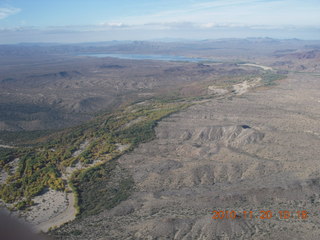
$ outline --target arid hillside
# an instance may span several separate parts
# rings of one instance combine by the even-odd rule
[[[277,40],[267,38],[247,39],[210,40],[193,42],[173,42],[169,43],[157,42],[114,42],[68,45],[51,44],[43,45],[0,45],[0,131],[43,130],[65,128],[93,118],[96,113],[103,111],[111,111],[124,103],[154,96],[160,92],[161,95],[169,91],[184,95],[203,95],[208,84],[222,84],[230,77],[250,75],[259,73],[259,68],[248,68],[240,67],[240,63],[262,64],[278,70],[285,74],[289,71],[295,71],[320,72],[320,67],[318,62],[320,58],[319,51],[320,43],[316,41],[286,40]],[[214,62],[191,62],[139,60],[130,60],[111,58],[99,58],[80,56],[87,54],[104,54],[138,54],[168,56],[185,56],[191,58],[210,59]]]
[[[308,74],[291,74],[277,86],[271,89],[259,89],[239,96],[209,100],[163,120],[156,129],[156,140],[141,145],[131,153],[125,155],[118,160],[120,169],[125,169],[134,179],[134,191],[128,199],[112,209],[87,218],[81,218],[57,230],[52,234],[58,239],[73,239],[76,233],[78,239],[89,239],[94,237],[98,239],[273,239],[319,239],[319,219],[320,170],[317,163],[320,155],[318,148],[320,142],[319,123],[320,119],[319,76]],[[236,211],[237,219],[212,219],[214,210],[223,210]],[[272,211],[273,215],[270,219],[260,219],[261,211]],[[289,210],[291,214],[289,219],[280,219],[279,211]],[[245,219],[244,211],[253,211],[253,219]],[[297,211],[308,211],[308,217],[302,219]]]
[[[282,40],[264,39],[236,39],[175,43],[145,42],[119,42],[65,45],[16,45],[0,46],[0,164],[0,205],[30,224],[37,231],[44,231],[54,239],[265,239],[319,239],[320,176],[319,162],[320,124],[320,66],[319,41]],[[115,54],[111,58],[101,54]]]
[[[65,59],[61,57],[60,61],[42,62],[40,57],[35,63],[24,62],[18,70],[15,64],[1,66],[0,85],[1,89],[0,96],[0,130],[14,131],[56,129],[75,125],[90,119],[98,112],[114,110],[122,104],[139,99],[145,99],[168,92],[174,92],[179,95],[201,95],[206,94],[206,85],[211,84],[222,84],[230,78],[241,77],[249,75],[259,74],[259,69],[242,67],[232,63],[203,64],[195,63],[152,61],[142,60],[138,61],[109,58],[100,59],[87,57],[75,57],[71,59]],[[189,86],[195,83],[199,86]]]

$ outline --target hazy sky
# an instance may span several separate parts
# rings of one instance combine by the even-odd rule
[[[15,42],[77,42],[115,40],[134,40],[168,38],[181,38],[196,39],[234,37],[264,37],[287,38],[320,39],[320,0],[216,0],[212,1],[204,0],[0,0],[0,43]]]

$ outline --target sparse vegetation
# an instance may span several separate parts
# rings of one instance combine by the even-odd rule
[[[39,131],[31,132],[30,135],[24,133],[18,138],[32,141],[38,144],[31,147],[12,149],[2,149],[0,152],[1,156],[0,167],[8,169],[8,163],[16,158],[20,158],[17,171],[7,179],[7,183],[0,186],[0,198],[9,203],[19,202],[21,203],[39,194],[47,187],[62,191],[66,189],[67,183],[61,179],[65,167],[72,166],[77,162],[90,166],[95,160],[100,159],[104,161],[108,161],[117,157],[121,154],[118,150],[116,144],[127,144],[131,147],[128,150],[132,149],[140,143],[151,140],[154,136],[154,128],[158,121],[172,113],[185,108],[193,101],[205,99],[211,96],[193,94],[186,96],[178,93],[174,94],[170,93],[157,96],[148,100],[146,104],[141,105],[136,103],[121,108],[111,113],[102,114],[87,123],[49,135],[40,141],[35,141],[37,136],[43,136],[45,132]],[[89,172],[85,171],[75,177],[73,190],[77,191],[76,197],[79,197],[79,212],[89,214],[91,210],[85,211],[91,208],[87,203],[86,198],[91,198],[92,192],[85,194],[81,194],[79,186],[84,184],[85,174],[91,175],[94,170],[90,170]],[[263,84],[270,85],[283,76],[266,71],[261,76]],[[85,140],[90,142],[76,157],[74,154]],[[223,81],[231,83],[241,81],[241,78],[226,78]],[[18,134],[7,133],[4,138],[8,139],[12,139]],[[27,207],[29,202],[28,200],[23,207]],[[103,206],[108,208],[111,203]],[[256,76],[246,76],[250,79]],[[125,198],[121,195],[115,198]],[[94,182],[92,178],[88,178]]]
[[[51,58],[44,65],[33,59],[20,66],[25,72],[11,75],[10,71],[1,71],[4,85],[8,93],[2,96],[0,110],[7,113],[2,115],[1,127],[10,131],[1,132],[0,143],[18,147],[11,149],[0,149],[0,163],[1,177],[0,197],[27,216],[32,218],[35,224],[41,216],[47,225],[55,226],[50,234],[58,239],[96,239],[165,238],[170,239],[182,237],[189,238],[239,239],[264,238],[277,239],[291,237],[311,239],[319,234],[311,229],[317,227],[317,216],[312,214],[305,220],[296,218],[281,220],[277,218],[277,210],[289,210],[293,212],[304,210],[317,213],[319,193],[319,170],[317,162],[319,140],[318,121],[318,83],[316,75],[319,70],[319,52],[305,53],[305,41],[289,40],[249,39],[244,41],[232,40],[217,42],[203,41],[194,48],[195,43],[172,43],[162,46],[152,42],[151,47],[141,42],[134,43],[133,52],[149,52],[177,54],[187,52],[190,56],[205,55],[233,61],[221,63],[161,63],[149,61],[131,61],[112,59],[75,60],[71,65],[56,53],[62,48],[55,46],[54,52],[57,56],[53,65]],[[239,212],[240,219],[212,222],[209,215],[211,210],[224,210]],[[265,221],[258,219],[244,219],[243,210],[258,213],[260,209],[274,212],[274,218]],[[203,102],[161,123],[157,129],[159,139],[155,139],[155,128],[160,119],[198,102]],[[63,128],[67,126],[75,126],[61,131],[8,132],[23,129]],[[61,226],[74,218],[63,218],[64,214],[74,216],[75,210],[69,206],[74,203],[70,190],[74,193],[78,219]],[[290,77],[273,90],[262,86],[273,86],[289,72]],[[122,46],[112,47],[118,51],[130,51],[130,42]],[[295,71],[316,71],[297,77]],[[106,49],[101,42],[100,50],[90,47],[86,49],[99,52]],[[58,199],[64,207],[69,202],[67,211],[57,206]],[[66,198],[63,192],[55,193],[52,189],[69,192]],[[120,156],[136,147],[128,156]],[[109,108],[110,112],[95,113]],[[283,47],[288,48],[283,52],[276,51]],[[34,199],[36,205],[28,209]],[[211,101],[202,101],[210,98],[218,98]],[[252,87],[255,91],[246,93]],[[48,197],[46,190],[53,194]]]
[[[70,166],[77,161],[88,164],[99,158],[105,159],[105,161],[112,159],[120,154],[115,144],[129,144],[132,148],[142,142],[152,139],[155,135],[153,130],[157,121],[170,114],[188,106],[188,103],[164,103],[157,101],[151,101],[149,105],[143,106],[133,105],[129,107],[120,109],[112,114],[105,114],[98,117],[94,120],[80,126],[54,134],[48,138],[48,142],[32,148],[6,149],[1,151],[1,166],[4,167],[16,157],[20,158],[18,168],[14,175],[9,177],[6,184],[0,185],[0,198],[8,203],[21,202],[16,207],[20,209],[27,207],[29,202],[22,202],[26,199],[29,199],[41,193],[44,189],[48,187],[55,190],[65,190],[67,183],[63,181],[61,177],[65,167]],[[95,170],[81,172],[77,178],[78,183],[74,182],[76,184],[84,184],[87,174],[91,175]],[[83,150],[79,156],[74,156],[73,154],[84,140],[89,140],[90,144]],[[127,123],[143,116],[144,120],[128,127],[124,127]],[[83,199],[81,194],[77,194],[80,198],[79,204],[81,212],[88,207],[80,204],[87,202]],[[121,199],[125,198],[126,194],[117,194],[113,201],[117,202]],[[121,189],[131,181],[124,181]],[[90,181],[94,182],[93,178],[89,177]],[[76,188],[78,192],[80,188]]]
[[[16,150],[13,149],[3,148],[0,147],[0,169],[5,167],[9,162],[13,161],[16,155]]]

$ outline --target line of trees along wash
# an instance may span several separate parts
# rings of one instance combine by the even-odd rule
[[[77,179],[69,182],[62,179],[62,175],[67,167],[71,167],[80,162],[84,165],[89,165],[95,160],[99,159],[105,161],[109,161],[117,157],[123,153],[117,149],[117,144],[128,145],[130,150],[140,143],[150,140],[154,137],[154,128],[157,122],[170,114],[187,107],[189,104],[185,102],[166,103],[158,100],[144,105],[135,104],[110,114],[104,114],[89,122],[83,125],[52,134],[48,139],[46,143],[42,143],[31,148],[25,147],[14,149],[1,149],[0,154],[0,167],[9,173],[11,170],[10,163],[15,159],[19,158],[18,166],[15,172],[8,177],[5,184],[0,185],[0,198],[7,203],[14,203],[16,208],[23,209],[33,204],[32,199],[33,197],[42,193],[45,189],[49,188],[60,191],[66,190],[69,183],[79,183],[73,189],[80,192],[79,181],[87,179],[86,174],[92,174],[92,171],[85,171],[74,174],[72,178]],[[79,155],[75,155],[75,153],[85,141],[90,142]],[[129,179],[125,185],[129,185]]]

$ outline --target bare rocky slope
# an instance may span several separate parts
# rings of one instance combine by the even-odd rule
[[[114,208],[90,217],[78,219],[51,233],[53,239],[318,239],[320,232],[320,169],[319,165],[320,123],[320,94],[319,75],[306,73],[292,75],[272,89],[258,89],[237,97],[214,99],[191,107],[160,122],[156,129],[156,139],[141,145],[132,152],[123,156],[118,160],[120,167],[126,169],[133,177],[135,184],[134,192],[128,200],[124,201]],[[237,219],[212,219],[214,210],[233,210],[237,212]],[[289,219],[281,219],[278,211],[287,210],[292,213]],[[261,211],[272,211],[273,215],[270,219],[260,219]],[[253,211],[253,218],[244,219],[244,211]],[[308,216],[303,220],[297,211],[308,211]]]

